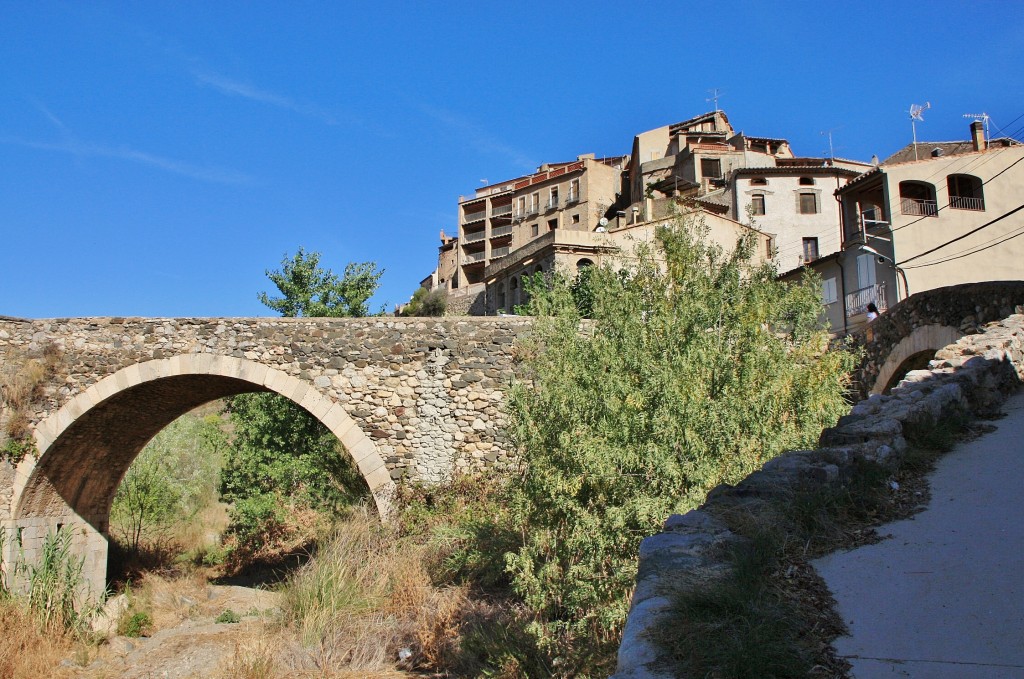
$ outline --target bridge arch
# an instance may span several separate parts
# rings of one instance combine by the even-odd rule
[[[959,329],[952,326],[937,324],[930,324],[917,327],[895,345],[880,369],[870,394],[882,394],[893,387],[909,370],[923,368],[935,353],[944,347],[957,341],[966,334]]]
[[[340,404],[320,392],[313,384],[252,360],[207,353],[191,353],[129,365],[84,390],[34,427],[38,458],[25,458],[16,468],[11,504],[11,525],[17,532],[25,560],[31,560],[46,534],[56,529],[72,529],[74,551],[85,557],[85,578],[94,593],[105,587],[109,513],[115,491],[132,461],[153,436],[183,413],[212,400],[248,392],[273,392],[285,396],[312,414],[338,438],[368,484],[382,518],[387,515],[394,484],[374,443],[365,435]],[[14,557],[11,550],[4,559]]]

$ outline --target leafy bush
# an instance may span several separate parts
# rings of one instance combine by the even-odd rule
[[[149,635],[153,626],[153,622],[151,617],[147,612],[136,611],[125,617],[118,623],[118,634],[127,637],[136,638]]]
[[[447,290],[443,288],[437,288],[430,290],[421,286],[413,294],[409,302],[403,309],[400,315],[408,317],[437,317],[444,316],[447,308]]]
[[[226,609],[215,619],[215,623],[222,624],[232,624],[239,623],[242,617],[231,609]]]
[[[216,482],[227,441],[216,416],[202,418],[192,415],[185,415],[171,423],[146,446],[129,468],[115,495],[111,511],[111,526],[130,552],[138,552],[141,541],[159,543],[167,538],[175,525],[192,517],[207,505],[216,501],[217,488]]]
[[[658,252],[640,246],[627,274],[606,265],[588,270],[585,297],[561,276],[532,282],[527,312],[536,317],[532,338],[521,346],[527,380],[515,385],[510,400],[514,438],[523,460],[522,472],[514,484],[512,508],[522,532],[522,546],[507,559],[514,586],[534,616],[532,632],[568,676],[605,671],[626,616],[635,578],[639,540],[655,532],[668,514],[693,507],[718,483],[736,481],[783,450],[813,443],[823,427],[832,424],[844,409],[845,376],[853,361],[847,352],[827,350],[827,335],[816,327],[821,308],[816,279],[796,287],[778,283],[770,266],[750,267],[751,243],[741,241],[732,253],[707,243],[707,227],[692,221],[657,230]],[[593,321],[581,321],[586,310]]]

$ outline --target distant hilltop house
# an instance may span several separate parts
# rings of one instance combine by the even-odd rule
[[[1024,234],[1024,145],[1007,138],[986,140],[981,122],[974,122],[968,140],[910,144],[867,172],[860,174],[835,190],[842,216],[842,248],[808,263],[822,276],[827,319],[835,332],[847,333],[867,323],[867,305],[872,302],[882,311],[912,294],[961,283],[1020,279],[1024,270],[1024,245],[1016,237]],[[784,281],[800,277],[799,268],[782,274]]]

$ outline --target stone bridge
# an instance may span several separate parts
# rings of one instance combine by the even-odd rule
[[[1024,305],[1024,281],[1000,281],[966,284],[939,288],[912,295],[890,309],[867,327],[853,336],[854,344],[865,352],[862,361],[854,376],[854,391],[861,399],[873,394],[887,393],[910,370],[923,369],[939,350],[965,336],[981,332],[985,324],[997,321],[1019,312],[1016,308]]]
[[[105,587],[109,514],[113,496],[130,463],[153,436],[177,417],[211,400],[248,392],[276,392],[302,406],[336,435],[364,478],[381,514],[386,514],[397,478],[436,483],[458,472],[499,468],[510,460],[502,438],[504,393],[513,376],[513,341],[529,327],[529,320],[512,318],[368,319],[178,319],[106,318],[31,320],[0,318],[0,377],[8,381],[32,359],[50,361],[54,370],[40,379],[30,403],[17,414],[9,403],[0,417],[3,431],[13,416],[24,419],[36,448],[15,465],[5,459],[0,465],[0,521],[8,534],[3,561],[10,564],[19,541],[25,560],[33,559],[48,531],[72,530],[75,551],[85,556],[85,575],[94,593]]]

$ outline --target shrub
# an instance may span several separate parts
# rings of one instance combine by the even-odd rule
[[[586,298],[560,275],[532,282],[527,312],[536,317],[532,338],[521,346],[526,380],[517,384],[511,394],[512,433],[524,464],[514,484],[512,508],[521,531],[521,547],[507,558],[514,586],[534,616],[532,631],[551,658],[559,658],[560,673],[577,676],[607,670],[627,612],[640,539],[655,532],[668,514],[698,505],[709,489],[722,482],[734,482],[785,449],[811,444],[841,413],[850,354],[827,349],[827,335],[816,327],[821,308],[816,279],[796,287],[778,283],[771,266],[749,266],[750,244],[742,241],[732,253],[707,243],[707,226],[691,221],[657,231],[658,250],[639,247],[627,273],[603,265],[588,272]],[[581,308],[593,318],[581,327]]]

